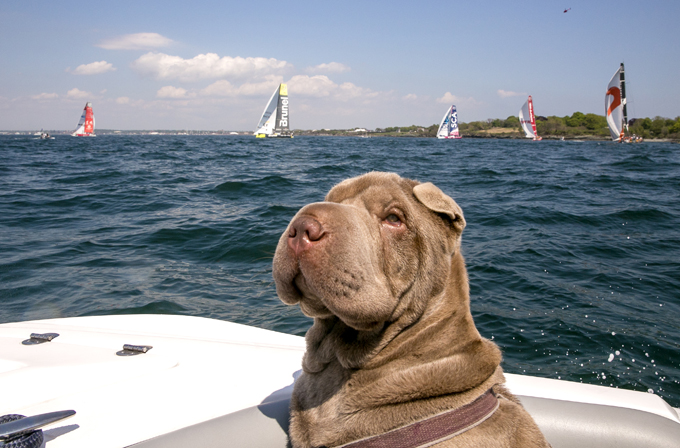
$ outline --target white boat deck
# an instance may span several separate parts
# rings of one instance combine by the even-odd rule
[[[131,315],[127,316],[102,316],[0,324],[0,382],[3,386],[0,415],[15,413],[29,415],[71,409],[77,412],[76,416],[45,429],[48,448],[92,446],[119,448],[187,426],[276,399],[275,392],[293,384],[293,372],[298,371],[304,350],[303,338],[227,322],[195,317],[159,315]],[[154,347],[145,354],[123,357],[115,354],[123,348],[123,344],[150,345]],[[21,345],[33,333],[51,333],[60,333],[53,341],[37,345]]]
[[[0,328],[0,382],[3,386],[0,415],[15,413],[30,415],[72,409],[78,413],[73,417],[44,428],[48,448],[69,447],[123,447],[247,408],[288,397],[305,348],[304,338],[227,322],[197,317],[162,315],[126,315],[85,317],[2,324]],[[657,395],[556,380],[506,374],[508,385],[516,395],[619,407],[645,411],[680,423],[677,412]],[[146,353],[133,356],[117,356],[124,344],[154,346]],[[54,340],[37,345],[23,345],[32,333],[60,333]]]

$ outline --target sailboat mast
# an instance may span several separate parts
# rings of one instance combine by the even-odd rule
[[[623,125],[622,129],[628,130],[627,106],[625,88],[625,80],[624,65],[622,62],[620,65],[620,79],[621,101],[623,109]]]

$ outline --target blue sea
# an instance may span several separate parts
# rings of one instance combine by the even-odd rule
[[[340,180],[374,170],[396,172],[405,177],[433,182],[460,204],[468,224],[463,235],[463,251],[469,271],[472,311],[479,331],[503,348],[505,371],[650,392],[659,395],[676,407],[680,406],[680,145],[668,143],[616,144],[604,142],[578,142],[465,139],[457,141],[399,138],[297,137],[291,140],[256,139],[251,136],[100,136],[90,139],[61,136],[44,142],[32,136],[0,136],[0,323],[37,319],[110,314],[153,313],[210,317],[303,336],[311,323],[297,308],[284,305],[277,299],[271,273],[271,262],[279,236],[300,206],[319,200]]]

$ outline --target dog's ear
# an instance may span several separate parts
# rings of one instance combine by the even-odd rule
[[[463,230],[466,224],[462,210],[454,200],[443,192],[433,184],[429,182],[417,185],[413,188],[413,192],[416,198],[429,209],[437,213],[441,214],[450,226],[456,233],[460,234]]]

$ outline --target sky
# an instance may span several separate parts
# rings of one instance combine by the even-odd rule
[[[680,116],[680,34],[678,1],[551,0],[514,2],[495,0],[457,1],[282,1],[217,1],[135,0],[72,2],[57,0],[1,0],[0,15],[0,130],[74,130],[86,101],[92,102],[98,129],[172,129],[253,131],[270,96],[281,81],[288,84],[292,129],[343,129],[436,124],[451,104],[456,104],[461,122],[516,116],[527,96],[532,94],[536,115],[570,115],[576,111],[603,115],[606,86],[621,62],[625,62],[629,117]]]

